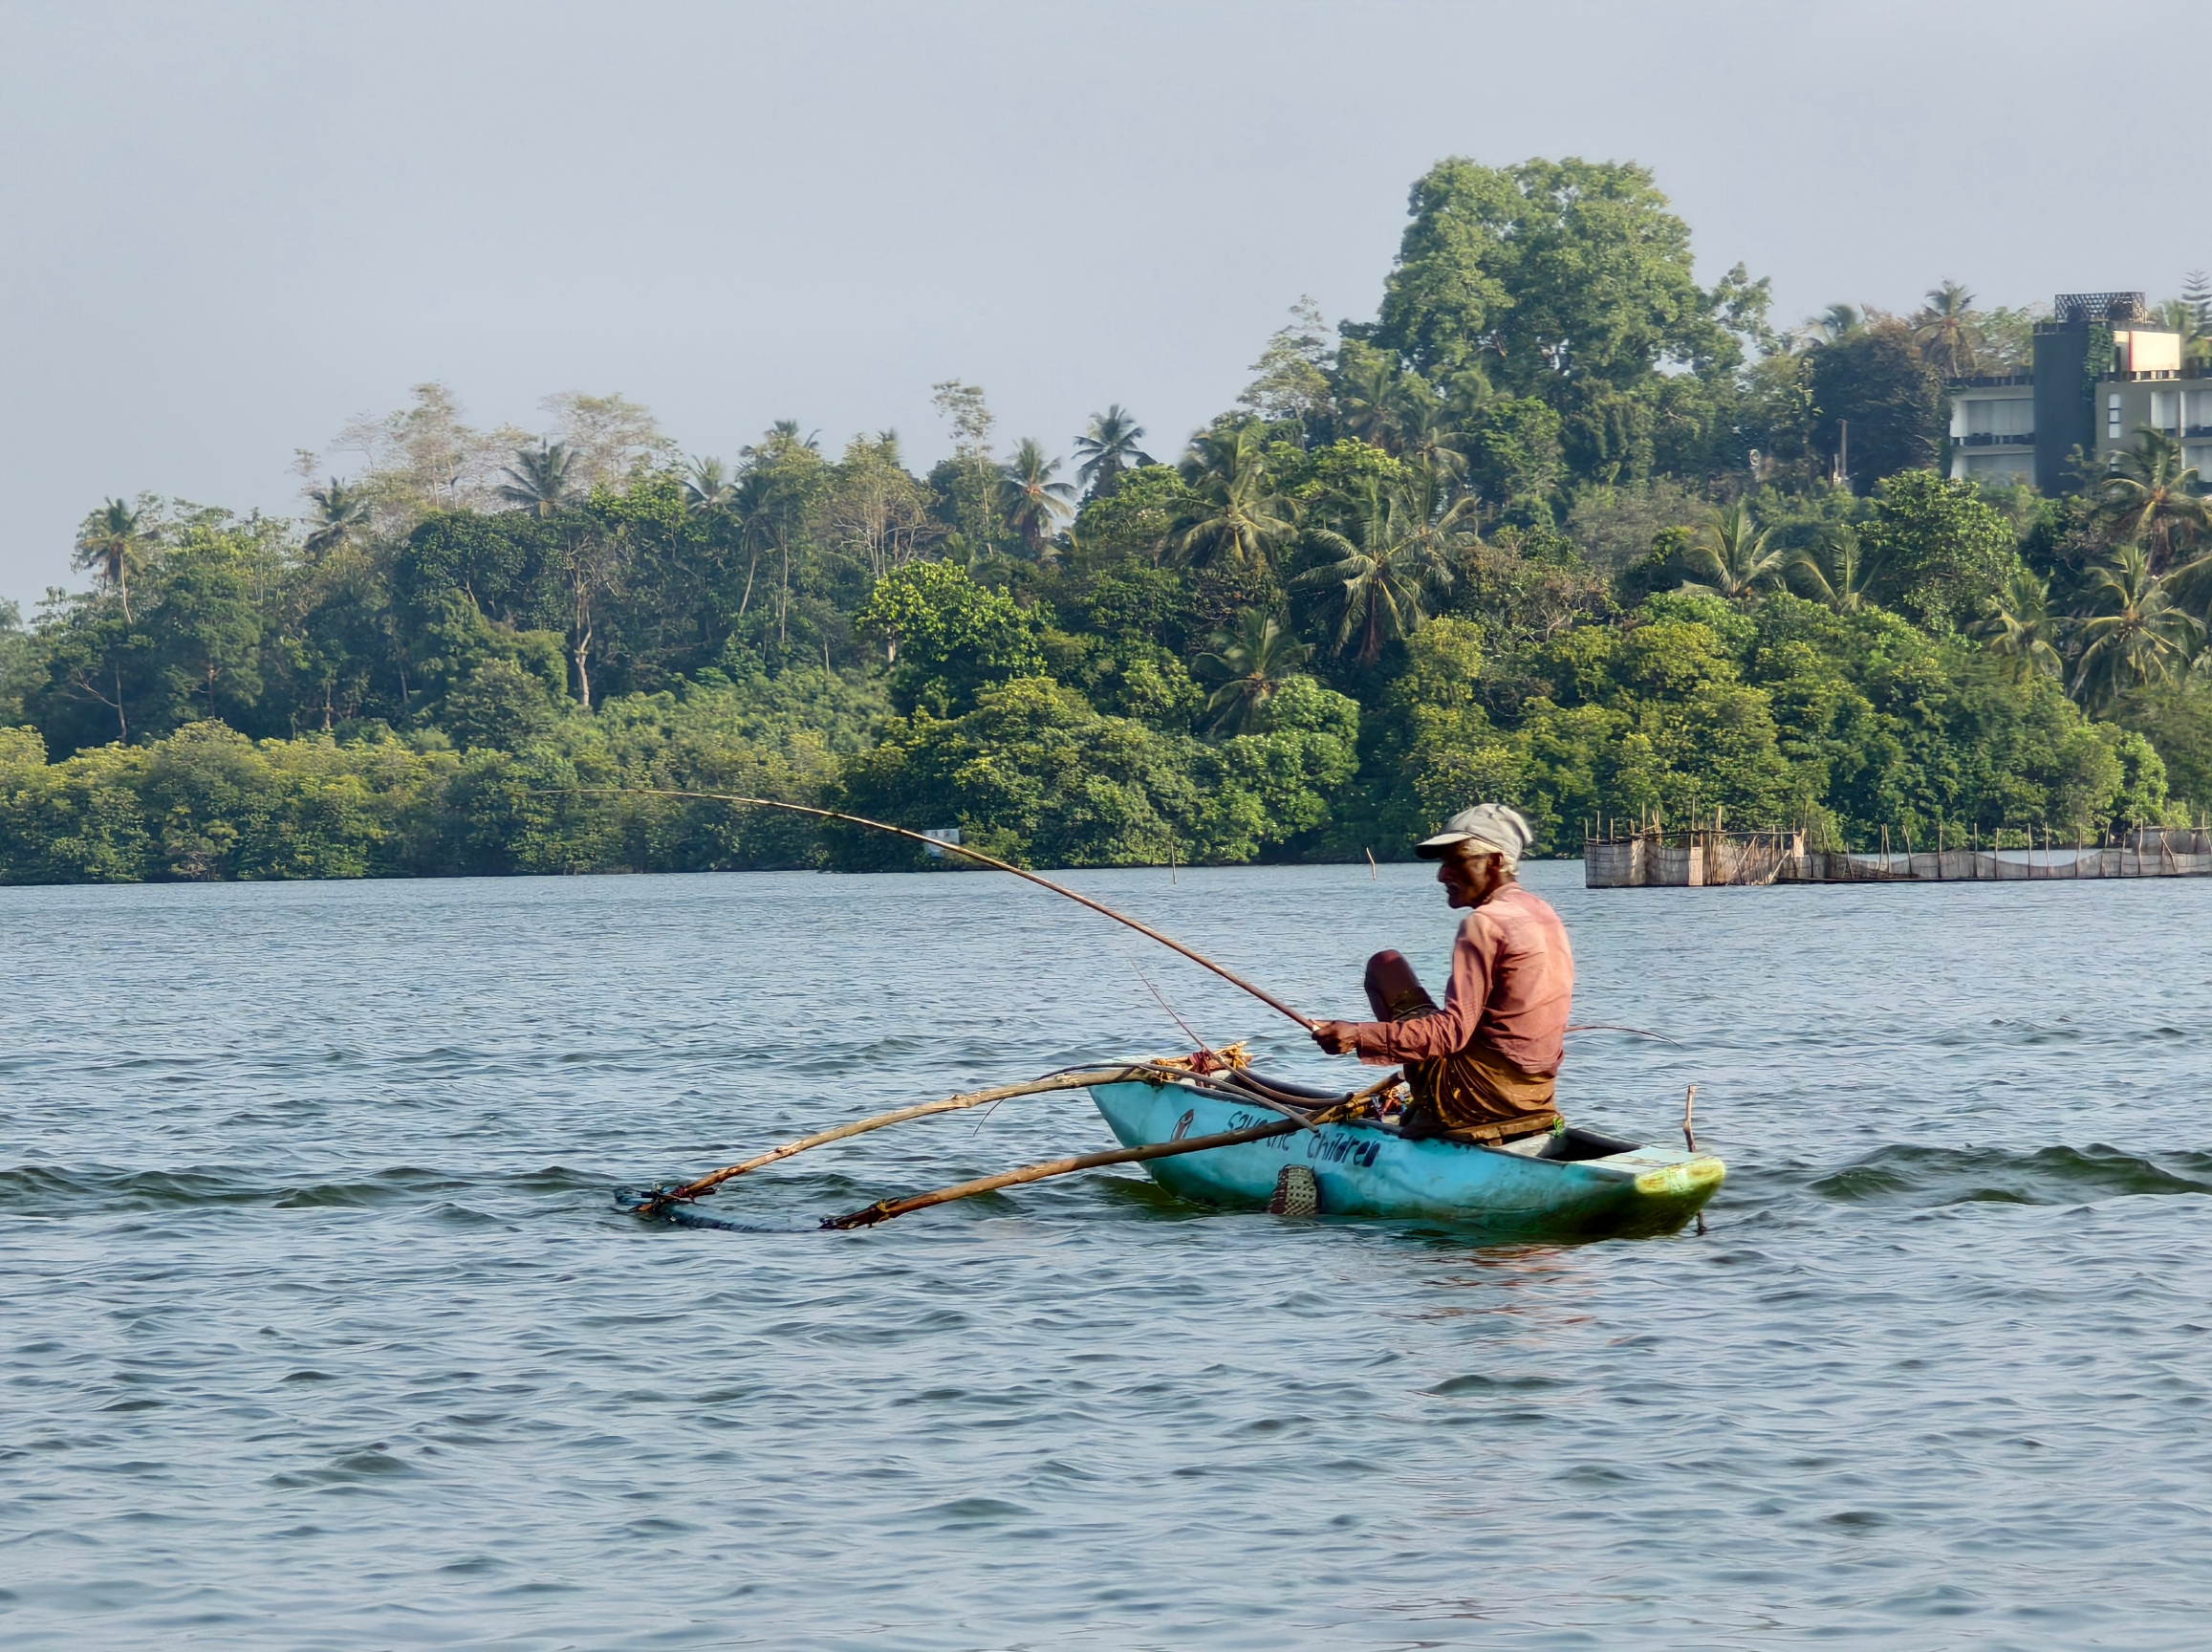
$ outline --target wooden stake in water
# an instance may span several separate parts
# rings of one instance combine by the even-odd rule
[[[1698,1152],[1693,1128],[1694,1103],[1698,1086],[1691,1084],[1687,1089],[1682,1128],[1686,1149],[1693,1153]],[[1707,1230],[1702,1207],[1696,1214],[1696,1233],[1700,1236],[1704,1236]]]

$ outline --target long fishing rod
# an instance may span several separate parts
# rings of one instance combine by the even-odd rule
[[[862,816],[772,799],[672,789],[617,788],[549,788],[575,794],[659,796],[720,801],[776,810],[861,826],[909,839],[940,853],[950,852],[1012,875],[1073,901],[1173,949],[1312,1032],[1317,1023],[1262,989],[1169,936],[1059,883],[961,844]],[[1625,1032],[1680,1046],[1678,1041],[1651,1031],[1616,1024],[1573,1024],[1563,1030],[1569,1032],[1598,1030]]]
[[[968,847],[863,816],[761,797],[669,789],[614,788],[562,788],[553,790],[586,794],[660,796],[711,800],[772,809],[865,827],[915,841],[941,853],[951,853],[1010,874],[1074,902],[1167,946],[1312,1032],[1317,1023],[1269,992],[1171,937],[1068,887]]]

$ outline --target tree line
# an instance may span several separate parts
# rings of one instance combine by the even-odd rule
[[[1331,325],[1308,300],[1265,345],[1237,402],[1183,442],[1162,446],[1119,403],[1094,415],[1064,455],[1032,437],[1003,444],[984,389],[956,380],[934,387],[952,451],[920,474],[888,430],[833,446],[788,420],[727,458],[683,455],[643,409],[617,395],[551,398],[544,430],[475,429],[441,384],[301,459],[304,512],[293,521],[143,496],[102,501],[75,544],[89,583],[0,628],[0,878],[26,880],[912,864],[905,848],[641,792],[736,791],[835,803],[1036,863],[1113,864],[1401,855],[1434,818],[1482,797],[1520,806],[1547,852],[1572,853],[1588,820],[1641,815],[1811,826],[1843,843],[1955,828],[2090,837],[2212,806],[2212,694],[2203,664],[2212,543],[2200,480],[2158,433],[2064,499],[1942,478],[1945,378],[2021,361],[2035,314],[1982,310],[1952,281],[1909,317],[1841,305],[1791,331],[1771,324],[1768,287],[1739,265],[1708,288],[1695,280],[1689,231],[1640,166],[1565,160],[1494,168],[1451,159],[1422,177],[1374,320]],[[2212,301],[2200,280],[2168,309],[2201,360]]]

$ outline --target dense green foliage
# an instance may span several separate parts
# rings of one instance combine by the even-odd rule
[[[1375,321],[1330,329],[1309,302],[1266,347],[1239,402],[1161,464],[1123,406],[1096,415],[1066,462],[1027,437],[1001,454],[984,391],[954,380],[935,387],[954,450],[919,477],[887,434],[830,453],[787,422],[728,462],[680,458],[642,410],[618,397],[555,397],[549,432],[472,431],[441,386],[343,436],[361,472],[312,485],[298,524],[143,497],[91,511],[75,549],[91,588],[52,594],[31,626],[0,608],[0,880],[43,881],[924,864],[898,840],[657,792],[730,792],[844,806],[1033,863],[1118,864],[1400,854],[1440,816],[1482,797],[1521,806],[1546,852],[1573,853],[1587,821],[1639,815],[1815,825],[1841,841],[2028,828],[2083,837],[2212,808],[2212,681],[2199,668],[2212,586],[2212,516],[2173,445],[2150,433],[2118,470],[2065,500],[1941,480],[1943,378],[2018,365],[2029,317],[1980,311],[1949,282],[1912,318],[1833,310],[1787,336],[1768,326],[1767,287],[1737,267],[1710,289],[1695,280],[1689,231],[1641,167],[1567,160],[1494,169],[1452,159],[1423,177]]]

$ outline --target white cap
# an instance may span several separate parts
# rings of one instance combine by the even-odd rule
[[[1424,859],[1441,859],[1464,843],[1478,851],[1501,856],[1510,870],[1532,840],[1532,833],[1525,818],[1517,811],[1500,804],[1484,803],[1460,812],[1447,821],[1442,831],[1417,845],[1416,854]]]

